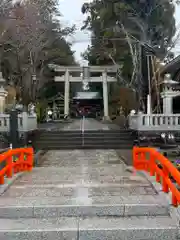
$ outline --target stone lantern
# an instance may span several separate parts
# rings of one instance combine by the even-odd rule
[[[0,113],[4,113],[5,109],[5,100],[7,96],[7,92],[4,88],[4,86],[3,86],[5,82],[4,78],[3,80],[2,72],[0,72]]]
[[[161,97],[163,100],[163,114],[173,114],[173,103],[172,105],[173,98],[180,95],[180,92],[173,89],[178,85],[178,82],[172,80],[170,74],[166,74],[164,78],[164,81],[160,84],[162,84],[163,89],[161,93]]]

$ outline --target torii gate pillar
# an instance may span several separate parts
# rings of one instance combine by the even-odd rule
[[[103,85],[102,83],[103,87],[103,96],[104,112],[104,120],[108,120],[110,119],[109,117],[109,113],[108,98],[108,87],[107,76],[107,72],[103,72],[102,75]]]
[[[68,116],[69,114],[69,100],[70,84],[69,77],[69,73],[68,68],[65,73],[65,81],[64,96],[64,116]]]

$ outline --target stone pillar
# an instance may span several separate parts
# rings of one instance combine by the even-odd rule
[[[4,113],[5,107],[5,99],[7,95],[7,93],[3,87],[2,85],[0,88],[0,113]]]
[[[10,142],[12,146],[12,148],[18,148],[19,146],[18,147],[19,143],[19,139],[18,124],[18,113],[17,111],[13,109],[10,113],[10,141],[12,142]]]
[[[152,114],[151,102],[151,98],[149,94],[147,96],[147,113],[148,115]]]
[[[0,113],[4,113],[5,107],[5,100],[3,96],[0,96]]]
[[[56,107],[56,103],[57,102],[53,101],[53,120],[56,120],[57,118],[57,112],[55,111],[57,111]]]
[[[105,72],[104,71],[102,75],[103,85],[103,96],[104,112],[104,120],[109,120],[109,116],[108,101],[108,92],[107,73]]]
[[[163,98],[163,114],[173,114],[172,103],[172,97],[169,97],[167,96]]]
[[[69,75],[69,71],[67,70],[65,74],[65,82],[64,97],[64,116],[68,116],[69,114],[69,94],[70,88]]]

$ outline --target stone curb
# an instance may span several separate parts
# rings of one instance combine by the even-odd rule
[[[121,151],[121,149],[119,153],[118,150],[115,150],[117,155],[120,160],[124,162],[125,165],[130,168],[132,167],[133,169],[132,163],[133,165],[133,161],[129,162],[128,163],[128,159],[127,161],[128,157],[126,157],[122,154],[120,153]]]
[[[42,153],[43,155],[48,151],[44,150],[39,150],[39,151],[35,153],[34,160],[34,166],[35,166],[39,165],[39,161],[37,161],[41,159],[39,158]]]
[[[126,159],[123,155],[117,153],[118,157],[122,160],[120,161],[123,161],[126,166],[128,164],[125,163]],[[117,151],[116,150],[116,152],[117,152]]]
[[[9,179],[5,179],[5,184],[1,185],[0,188],[0,196],[5,192],[6,192],[9,187],[20,177],[24,174],[23,173],[24,172],[19,173],[15,175],[11,178]]]
[[[15,175],[11,178],[6,178],[5,180],[5,184],[1,185],[0,188],[0,196],[5,192],[6,192],[11,185],[19,178],[25,174],[25,172],[21,172]],[[39,150],[36,154],[35,152],[34,159],[35,166],[37,165],[38,159],[41,153],[42,154],[43,152],[47,152],[45,151],[40,150],[40,152]]]

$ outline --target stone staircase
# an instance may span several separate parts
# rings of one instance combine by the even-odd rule
[[[37,149],[55,150],[62,149],[131,149],[133,146],[135,138],[136,138],[134,134],[131,130],[121,129],[123,130],[87,130],[84,132],[76,130],[72,130],[70,131],[66,130],[62,131],[59,130],[55,131],[42,131],[37,134],[35,139],[34,144]]]
[[[178,240],[178,229],[176,223],[170,216],[168,203],[162,198],[145,178],[139,175],[133,175],[122,166],[121,171],[119,165],[100,166],[98,170],[99,174],[92,168],[88,170],[79,166],[79,173],[73,166],[64,166],[50,166],[35,168],[32,173],[25,174],[0,197],[0,239],[3,240],[41,240],[104,240],[108,239],[117,240],[125,240],[129,239],[144,240]],[[114,172],[114,176],[109,174]]]

